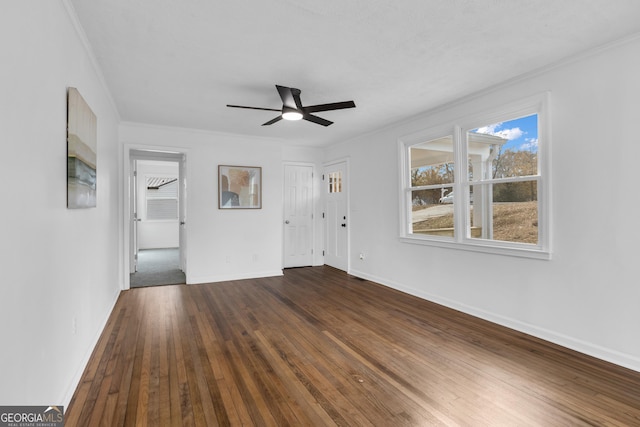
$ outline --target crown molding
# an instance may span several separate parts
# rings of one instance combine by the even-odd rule
[[[78,17],[74,7],[70,0],[61,0],[77,36],[83,47],[95,74],[104,90],[107,98],[117,118],[118,122],[121,122],[121,118],[114,99],[110,91],[103,73],[95,55],[93,49]]]

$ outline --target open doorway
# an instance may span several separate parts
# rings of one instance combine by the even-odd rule
[[[186,213],[185,202],[184,155],[180,153],[171,153],[137,150],[130,150],[130,241],[129,284],[131,288],[186,283],[184,249],[184,230]]]

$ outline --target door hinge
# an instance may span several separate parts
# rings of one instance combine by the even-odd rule
[[[322,216],[323,220],[325,218],[325,214],[323,211]]]
[[[325,256],[325,252],[323,249],[322,254],[324,256]]]
[[[133,176],[136,177],[137,177],[137,171],[133,171]]]
[[[325,176],[323,173],[322,178],[323,182],[325,180]]]

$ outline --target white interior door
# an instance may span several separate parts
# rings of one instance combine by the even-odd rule
[[[186,243],[187,209],[186,210],[187,192],[186,167],[186,157],[183,153],[179,163],[179,179],[178,195],[179,199],[178,201],[179,211],[179,242],[180,264],[180,268],[185,273],[187,268]]]
[[[284,268],[307,266],[313,265],[313,167],[305,165],[285,165],[284,196]]]
[[[131,215],[130,232],[131,236],[130,243],[130,272],[133,273],[137,272],[138,266],[137,262],[138,260],[138,220],[139,222],[138,213],[138,202],[137,198],[138,194],[137,189],[137,160],[131,159],[130,195],[131,195],[130,203]]]
[[[348,270],[348,227],[347,204],[347,168],[345,162],[333,164],[325,167],[323,177],[323,186],[325,193],[325,264],[346,271]]]

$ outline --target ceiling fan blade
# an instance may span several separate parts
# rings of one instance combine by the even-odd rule
[[[272,125],[273,124],[281,120],[282,120],[282,116],[280,115],[271,120],[267,122],[262,124],[262,126]],[[279,111],[278,109],[277,111]]]
[[[322,104],[304,107],[303,110],[306,113],[312,113],[317,112],[334,110],[350,108],[356,108],[354,101],[346,101],[344,102],[338,102],[334,103]]]
[[[279,109],[266,108],[258,107],[251,107],[247,106],[231,105],[228,104],[225,106],[235,108],[251,109],[255,110],[274,111],[282,111]]]
[[[297,109],[298,107],[295,99],[293,93],[294,89],[285,86],[275,85],[281,98],[284,106],[293,109]],[[297,90],[299,97],[299,90]]]
[[[244,106],[227,104],[227,107],[279,112],[283,113],[262,125],[263,126],[271,125],[283,119],[283,114],[288,119],[294,120],[299,119],[294,116],[290,117],[288,115],[292,113],[301,113],[303,119],[326,127],[334,123],[333,122],[317,116],[310,113],[352,108],[356,107],[354,101],[348,101],[314,105],[305,107],[302,104],[300,97],[301,93],[300,89],[283,86],[279,85],[275,85],[283,104],[282,109]]]
[[[291,92],[295,103],[298,110],[302,112],[303,108],[300,98],[301,90],[296,88],[291,88]]]
[[[322,118],[320,117],[309,114],[304,114],[303,119],[324,126],[328,126],[332,124],[333,122]]]

